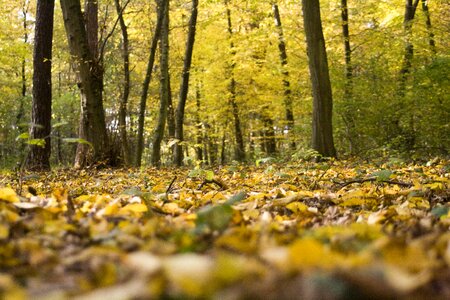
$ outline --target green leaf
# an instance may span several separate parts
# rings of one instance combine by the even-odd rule
[[[122,194],[124,195],[137,196],[141,196],[143,194],[139,187],[132,187],[130,188],[129,188],[123,191]]]
[[[449,207],[441,206],[437,206],[431,210],[431,214],[438,218],[442,217],[443,216],[447,215],[450,210],[450,208]]]
[[[275,161],[275,158],[271,157],[265,157],[267,158],[263,158],[256,160],[256,166],[260,166],[262,164],[273,162]]]
[[[208,228],[214,230],[223,231],[228,225],[232,218],[233,210],[231,206],[226,204],[215,206],[207,206],[199,210],[197,213],[196,225],[197,229],[201,229]]]
[[[240,202],[246,198],[246,193],[242,191],[240,192],[228,199],[225,203],[229,205],[233,205],[238,202]]]
[[[46,144],[44,139],[30,139],[25,142],[30,145],[35,145],[43,148],[44,146],[45,148],[45,144]]]
[[[69,143],[73,143],[86,144],[92,147],[93,147],[92,143],[91,143],[84,139],[80,138],[63,138],[62,140],[65,142]]]
[[[375,172],[370,175],[372,177],[376,177],[377,181],[384,181],[389,180],[393,172],[389,170],[382,170]]]
[[[213,206],[211,205],[206,206],[197,212],[196,229],[201,231],[205,229],[216,230],[221,231],[225,230],[228,226],[233,216],[233,208],[230,206],[243,200],[246,196],[246,192],[240,192],[230,198],[223,204]]]
[[[19,135],[16,137],[16,141],[20,140],[21,139],[29,139],[30,137],[29,133],[28,132],[24,132],[26,133],[23,133]]]
[[[58,128],[63,126],[68,125],[68,122],[67,122],[63,121],[65,122],[60,122],[52,125],[52,127],[53,129]]]
[[[205,173],[205,179],[208,181],[210,181],[214,179],[214,172],[209,170],[206,170]]]
[[[188,173],[188,177],[192,178],[194,177],[198,177],[202,175],[203,174],[203,170],[201,169],[193,169]]]

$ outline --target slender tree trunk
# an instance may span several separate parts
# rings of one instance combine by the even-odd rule
[[[169,92],[169,4],[167,0],[164,7],[163,12],[164,15],[161,29],[160,48],[160,64],[161,68],[160,89],[160,106],[157,125],[153,136],[152,159],[152,165],[160,167],[161,163],[161,144],[164,134],[165,125],[167,116]]]
[[[231,77],[230,82],[229,88],[230,96],[229,102],[230,102],[232,114],[234,122],[234,130],[236,143],[235,156],[236,161],[245,161],[245,150],[241,125],[238,106],[236,100],[236,83],[234,75],[235,61],[234,63],[235,50],[233,40],[233,35],[231,17],[231,11],[229,7],[229,0],[225,0],[228,29],[229,36],[230,40],[230,47],[231,51],[232,61],[229,68],[230,76]]]
[[[428,0],[421,0],[422,4],[422,9],[425,15],[426,21],[426,25],[428,33],[429,45],[433,56],[436,55],[436,46],[434,36],[434,34],[431,22],[431,18],[428,6]]]
[[[129,49],[128,29],[125,23],[123,15],[125,7],[122,7],[119,0],[114,0],[120,26],[122,34],[122,47],[123,69],[124,73],[123,84],[122,96],[121,98],[118,116],[119,118],[119,129],[121,144],[123,158],[125,165],[129,166],[131,164],[131,160],[128,141],[127,132],[127,121],[126,123],[128,101],[130,90],[130,82]],[[127,2],[125,5],[129,4]]]
[[[149,58],[147,66],[146,75],[143,84],[140,102],[140,106],[138,122],[138,133],[137,140],[136,157],[135,166],[141,166],[142,156],[144,145],[144,129],[145,117],[146,105],[148,94],[149,85],[152,77],[152,75],[158,42],[160,39],[162,21],[164,16],[163,10],[166,5],[166,0],[157,0],[158,5],[157,14],[157,20],[155,29],[151,44]]]
[[[24,103],[26,95],[27,90],[26,67],[26,60],[25,55],[22,59],[21,72],[21,81],[22,85],[21,92],[21,97],[19,105],[19,110],[16,119],[16,124],[20,124],[25,112],[24,111]],[[28,20],[27,16],[28,12],[28,2],[24,1],[22,8],[23,21],[24,39],[24,44],[28,43]]]
[[[168,100],[168,109],[167,116],[168,134],[169,140],[174,140],[175,138],[176,125],[175,120],[175,111],[173,103],[172,91],[171,86],[171,79],[170,74],[169,72],[168,83],[168,95],[169,93]],[[173,155],[175,144],[171,149]]]
[[[399,94],[402,98],[405,94],[407,80],[411,70],[412,65],[412,61],[414,54],[414,47],[411,40],[412,30],[412,25],[415,15],[419,0],[411,0],[405,0],[405,12],[404,17],[403,26],[405,37],[405,47],[402,67],[400,71],[400,83],[398,91]]]
[[[285,114],[287,129],[289,133],[288,137],[291,139],[290,144],[291,149],[296,149],[296,144],[292,135],[292,131],[294,127],[294,118],[293,109],[292,92],[290,86],[289,76],[289,72],[287,69],[288,59],[287,55],[286,46],[282,24],[278,6],[275,2],[272,5],[275,21],[275,26],[277,27],[278,41],[278,47],[282,70],[284,91],[284,98]]]
[[[336,151],[334,146],[332,126],[332,93],[327,58],[326,50],[321,21],[319,0],[302,0],[302,4],[304,24],[309,62],[310,76],[312,85],[313,103],[312,147],[321,155],[327,157],[336,157]]]
[[[18,111],[16,117],[16,124],[18,127],[21,134],[25,131],[21,126],[22,120],[25,114],[24,105],[26,100],[27,92],[26,63],[26,59],[25,54],[22,58],[21,73],[21,86],[22,84],[21,92],[21,96],[19,99],[19,106]],[[29,39],[28,38],[28,18],[27,18],[29,6],[29,2],[24,1],[22,5],[23,29],[23,33],[24,43],[27,44]],[[24,156],[25,144],[21,143],[19,147],[19,153],[20,161],[24,162]]]
[[[344,109],[342,117],[344,122],[346,126],[347,136],[349,143],[350,153],[353,154],[355,153],[355,145],[353,135],[355,128],[353,113],[352,109],[347,105],[352,101],[353,95],[353,67],[351,61],[352,50],[351,49],[349,27],[349,21],[347,0],[341,0],[341,9],[342,31],[343,39],[344,43],[345,63],[346,72],[345,73],[346,80],[344,88]]]
[[[195,144],[196,159],[199,161],[203,161],[203,154],[202,150],[203,140],[202,124],[200,116],[201,106],[201,98],[200,85],[196,85],[196,112],[195,116],[196,128],[196,146]]]
[[[75,162],[75,167],[80,168],[92,163],[101,162],[109,163],[111,158],[104,114],[102,93],[103,87],[103,70],[101,65],[94,55],[98,53],[97,46],[97,34],[92,33],[96,28],[92,11],[95,11],[96,4],[94,0],[89,0],[91,6],[88,6],[86,22],[86,29],[81,8],[80,0],[60,0],[70,50],[75,63],[80,81],[79,86],[81,94],[81,112],[79,133],[79,137],[91,143],[93,152],[86,144],[78,144]],[[89,38],[87,32],[89,32]]]
[[[182,145],[179,143],[184,141],[184,137],[183,128],[185,109],[189,86],[190,71],[191,67],[194,43],[195,43],[196,28],[198,11],[198,0],[192,0],[192,6],[191,15],[189,23],[188,39],[187,38],[182,77],[180,87],[179,99],[178,104],[176,111],[176,117],[175,122],[176,126],[175,131],[175,138],[179,141],[175,146],[174,157],[174,165],[181,166],[183,162],[183,156]]]
[[[34,44],[33,67],[33,92],[31,137],[33,139],[44,139],[45,145],[41,146],[35,145],[31,145],[30,155],[28,161],[28,168],[34,170],[50,170],[51,139],[50,141],[51,125],[52,86],[51,77],[52,45],[54,6],[54,0],[38,0],[37,4],[36,21]]]

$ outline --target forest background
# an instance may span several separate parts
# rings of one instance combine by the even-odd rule
[[[148,1],[122,0],[25,0],[19,1],[3,0],[0,10],[0,299],[326,299],[450,299],[450,166],[449,162],[450,90],[450,4],[447,0],[337,1],[164,0]]]
[[[172,165],[174,148],[181,145],[185,163],[200,161],[210,164],[226,164],[234,160],[251,161],[271,156],[292,157],[311,156],[312,100],[301,5],[299,1],[200,1],[184,120],[184,137],[175,136],[174,127],[185,58],[185,49],[193,3],[185,1],[170,1],[169,70],[167,122],[161,148],[161,160],[152,164]],[[341,158],[352,155],[368,158],[388,155],[416,159],[449,154],[450,88],[448,71],[450,66],[449,45],[450,4],[446,1],[405,1],[416,7],[411,19],[404,1],[349,1],[346,22],[342,10],[347,1],[324,1],[320,3],[333,95],[333,131],[337,152]],[[103,105],[112,160],[110,164],[136,164],[139,134],[143,135],[144,146],[142,164],[150,164],[160,107],[160,54],[157,50],[146,106],[144,131],[138,130],[150,50],[157,25],[157,3],[142,1],[100,1],[97,8],[98,20],[98,47],[100,52],[103,84]],[[29,152],[40,141],[29,134],[34,125],[31,120],[33,55],[36,2],[27,1],[7,1],[1,6],[0,105],[0,135],[1,167],[9,167],[23,163]],[[61,10],[56,2],[53,34],[51,164],[72,165],[79,140],[80,96],[76,67],[69,50]],[[276,22],[273,9],[277,5],[281,23]],[[282,47],[286,50],[283,58]]]

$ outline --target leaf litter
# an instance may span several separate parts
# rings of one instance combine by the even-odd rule
[[[450,298],[450,190],[449,160],[435,160],[429,165],[374,165],[353,161],[333,161],[318,163],[279,164],[271,160],[253,166],[229,166],[205,170],[174,169],[64,170],[28,175],[20,180],[13,174],[3,174],[0,189],[0,299],[155,299],[164,298],[259,299],[299,298],[306,299],[388,298]]]

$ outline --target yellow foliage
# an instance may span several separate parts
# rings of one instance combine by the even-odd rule
[[[9,202],[19,202],[19,198],[14,190],[10,188],[0,188],[0,200],[3,200]]]

